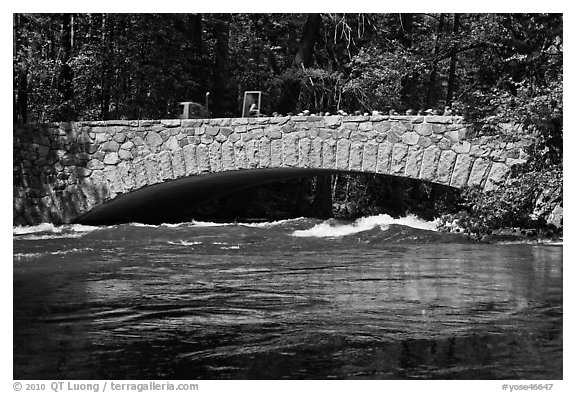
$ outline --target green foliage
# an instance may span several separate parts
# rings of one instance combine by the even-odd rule
[[[458,230],[480,239],[508,228],[517,228],[538,230],[547,229],[558,230],[550,227],[547,222],[547,217],[552,211],[556,205],[562,202],[563,179],[561,167],[554,167],[545,172],[537,171],[517,172],[508,179],[503,187],[492,191],[486,192],[478,188],[466,188],[462,193],[461,210],[455,213],[447,214],[442,217],[442,229],[449,231]]]
[[[421,73],[426,66],[423,62],[401,47],[394,52],[387,52],[375,47],[370,47],[362,50],[352,60],[350,67],[351,71],[344,86],[342,93],[347,96],[347,100],[350,106],[354,106],[358,105],[365,111],[382,110],[393,108],[404,108],[405,104],[402,99],[403,80],[413,74]],[[354,105],[353,102],[359,103]]]

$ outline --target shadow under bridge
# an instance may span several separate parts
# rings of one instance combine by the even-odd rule
[[[338,173],[343,171],[322,169],[302,168],[277,168],[273,169],[260,169],[240,170],[206,174],[188,177],[151,185],[120,196],[94,208],[79,218],[76,222],[86,225],[104,225],[134,222],[155,224],[186,221],[190,219],[198,208],[210,202],[234,193],[241,190],[269,183],[305,177]]]

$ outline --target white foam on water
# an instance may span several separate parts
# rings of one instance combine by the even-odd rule
[[[35,253],[18,253],[14,254],[14,259],[28,259],[39,258],[43,256],[50,255],[63,255],[71,253],[94,251],[92,248],[73,248],[68,250],[61,250],[49,252]]]
[[[191,246],[201,245],[203,243],[199,241],[189,241],[181,240],[177,242],[171,241],[169,241],[166,243],[174,245]]]
[[[102,227],[77,224],[74,224],[67,227],[74,232],[82,232],[80,233],[91,232],[100,229],[102,229]]]
[[[228,226],[233,225],[235,224],[229,223],[221,223],[209,222],[197,221],[193,220],[189,223],[186,223],[186,225],[191,225],[197,227],[209,227]]]
[[[238,225],[249,227],[260,228],[267,228],[271,227],[280,226],[286,224],[294,223],[302,220],[306,220],[307,219],[303,217],[299,217],[299,218],[281,220],[268,222],[248,223],[239,223]]]
[[[82,236],[82,235],[102,228],[102,227],[82,225],[80,224],[71,224],[59,226],[49,223],[43,223],[33,226],[19,226],[13,227],[13,236],[18,236],[22,239],[31,240],[39,240],[65,238],[77,238]]]
[[[151,227],[155,228],[159,226],[158,225],[148,224],[141,223],[135,222],[129,224],[130,226],[141,227]]]
[[[409,216],[396,219],[386,214],[382,214],[375,216],[363,217],[350,224],[334,224],[328,221],[318,224],[311,228],[306,230],[297,230],[292,233],[292,236],[301,237],[341,237],[367,231],[379,226],[383,230],[387,229],[389,225],[396,224],[424,230],[436,231],[437,225],[435,221],[431,222],[420,219],[415,216]]]
[[[238,245],[234,245],[230,246],[225,246],[219,247],[223,250],[239,250],[240,248],[240,246]]]
[[[41,232],[47,232],[58,233],[62,231],[62,227],[57,227],[52,224],[48,223],[43,223],[33,226],[19,226],[13,227],[13,235],[20,235],[31,234]]]

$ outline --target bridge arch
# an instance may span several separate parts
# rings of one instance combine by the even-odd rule
[[[183,201],[182,195],[192,195],[191,190],[197,189],[196,195],[216,196],[233,188],[329,171],[373,173],[419,179],[452,187],[479,186],[486,190],[497,188],[503,183],[512,166],[526,161],[525,147],[530,143],[528,139],[511,142],[499,137],[472,137],[466,124],[459,117],[421,116],[298,116],[290,117],[226,119],[152,120],[65,123],[14,127],[14,225],[44,222],[64,223],[89,220],[102,214],[121,214],[128,204],[141,204],[145,210],[152,206],[149,199],[161,194],[168,201]]]

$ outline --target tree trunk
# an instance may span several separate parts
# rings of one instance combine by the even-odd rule
[[[457,59],[456,44],[453,47],[453,53],[450,60],[450,64],[448,82],[447,88],[446,103],[447,105],[451,104],[454,95],[456,79],[456,71]],[[458,32],[459,26],[459,14],[455,13],[453,23],[453,42],[456,42],[455,38]]]
[[[432,106],[433,102],[436,98],[434,94],[437,76],[437,72],[438,60],[436,57],[439,51],[440,47],[440,39],[442,32],[444,28],[444,14],[440,13],[439,20],[435,39],[435,43],[432,54],[432,69],[429,77],[428,84],[426,99],[426,107],[428,108]]]
[[[69,121],[73,120],[73,116],[72,101],[74,92],[73,89],[73,72],[70,63],[72,56],[72,49],[73,25],[72,14],[66,13],[62,15],[62,35],[61,39],[62,57],[61,59],[62,65],[59,76],[58,89],[61,95],[61,101],[60,108],[56,117],[55,121]]]
[[[13,72],[14,93],[13,98],[13,119],[14,123],[22,124],[27,122],[27,102],[28,98],[27,89],[27,85],[28,63],[26,58],[22,57],[22,52],[21,50],[23,46],[22,39],[20,32],[21,24],[21,14],[13,14],[13,34],[14,56],[15,62]]]
[[[418,83],[418,79],[419,75],[416,73],[411,73],[413,74],[404,76],[401,81],[401,86],[400,97],[402,104],[408,108],[417,109],[419,105],[418,99],[415,98],[415,89]],[[414,22],[414,15],[410,13],[404,13],[399,15],[402,29],[399,39],[403,46],[409,50],[412,46],[412,34]]]
[[[320,29],[322,22],[321,14],[308,14],[307,18],[303,26],[301,40],[300,38],[299,49],[293,61],[293,66],[298,67],[304,66],[306,68],[311,65],[314,53],[314,48],[319,36]]]
[[[188,14],[188,38],[192,45],[192,49],[198,54],[201,52],[202,46],[202,14]]]
[[[112,83],[111,78],[112,77],[113,55],[114,25],[114,21],[111,15],[102,14],[102,28],[101,37],[104,50],[102,62],[101,98],[100,102],[101,116],[101,120],[110,120],[111,87]]]
[[[214,84],[213,102],[212,106],[213,116],[218,117],[229,117],[234,115],[229,82],[230,75],[229,68],[229,39],[231,14],[219,14],[216,18],[215,38],[216,36],[215,55]]]
[[[312,63],[315,45],[318,39],[322,22],[322,18],[320,14],[308,14],[302,29],[302,33],[298,51],[292,63],[292,68],[288,69],[285,75],[287,76],[282,88],[282,92],[280,97],[278,106],[279,112],[284,114],[295,111],[298,105],[298,99],[300,92],[300,81],[298,77],[299,69],[309,67]]]

